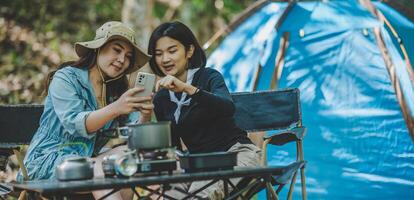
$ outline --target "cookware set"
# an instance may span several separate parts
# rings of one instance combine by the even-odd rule
[[[237,153],[222,152],[218,152],[199,154],[194,154],[184,153],[175,149],[171,144],[171,127],[170,122],[149,122],[151,123],[133,124],[113,129],[106,130],[99,133],[109,137],[116,137],[124,139],[127,143],[129,150],[122,153],[109,155],[104,157],[102,163],[102,167],[106,177],[128,177],[138,173],[146,173],[155,172],[159,174],[163,172],[167,172],[171,174],[173,170],[176,170],[176,161],[175,157],[179,158],[181,168],[186,172],[197,172],[217,170],[231,169],[237,164]],[[93,167],[94,163],[88,158],[82,157],[70,157],[63,160],[58,166],[56,170],[57,179],[63,181],[88,179],[93,178]],[[177,154],[171,156],[170,154]]]

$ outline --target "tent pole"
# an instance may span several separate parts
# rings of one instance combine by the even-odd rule
[[[280,43],[278,52],[275,59],[275,66],[271,82],[270,88],[272,89],[276,89],[278,86],[278,82],[280,78],[283,69],[284,59],[285,55],[288,44],[290,34],[289,32],[285,32],[280,40]]]
[[[402,90],[401,89],[399,81],[397,79],[394,65],[386,47],[385,43],[381,34],[381,31],[379,27],[375,27],[374,30],[375,37],[377,41],[377,44],[379,47],[383,58],[393,86],[404,118],[413,141],[414,141],[414,120],[410,115],[408,107],[405,101],[404,94]]]
[[[296,3],[297,2],[291,2],[293,1],[289,0],[289,4],[288,5],[284,11],[281,16],[278,20],[275,26],[276,31],[278,31],[278,29],[279,29],[281,25],[284,21],[289,13],[292,9]]]
[[[403,91],[401,89],[399,81],[397,79],[394,65],[391,58],[389,54],[383,38],[381,32],[380,28],[376,27],[378,28],[374,28],[374,32],[378,47],[379,47],[392,83],[404,118],[412,139],[414,142],[414,119],[410,115],[409,109],[407,104],[406,104]],[[359,0],[360,4],[364,6],[375,16],[381,21],[387,23],[388,20],[385,17],[380,11],[376,9],[370,0]],[[411,65],[408,58],[404,55],[406,62],[406,66],[408,74],[413,84],[414,84],[414,77]],[[400,45],[402,51],[405,52],[405,48],[400,41]],[[393,30],[392,26],[390,26],[390,29]]]
[[[288,42],[290,34],[289,32],[285,32],[280,40],[278,53],[277,54],[275,60],[275,66],[271,82],[270,89],[274,89],[278,87],[278,82],[283,68],[284,60],[285,53],[288,45]],[[275,30],[278,31],[278,30],[296,3],[296,2],[289,0],[289,4],[288,5],[283,12],[281,16],[278,20],[275,26]]]
[[[387,19],[382,13],[381,11],[375,8],[375,7],[370,0],[359,0],[360,4],[364,6],[375,16],[382,22],[384,22],[389,29],[390,29],[392,34],[397,40],[399,44],[401,50],[403,54],[406,64],[407,71],[411,80],[412,84],[414,84],[414,74],[412,66],[404,45],[403,42],[396,31],[391,24]]]
[[[260,61],[259,63],[256,70],[255,76],[253,80],[254,80],[253,85],[253,91],[256,91],[257,89],[258,84],[258,80],[262,70],[262,65],[261,67]]]
[[[265,0],[259,0],[247,8],[233,21],[228,25],[222,28],[218,31],[203,45],[203,49],[206,50],[217,40],[225,36],[230,33],[238,26],[247,18],[253,14],[259,9],[260,9],[269,3],[269,1]]]
[[[406,68],[412,83],[414,84],[414,74],[412,66],[404,45],[403,42],[396,31],[391,24],[387,19],[381,12],[382,11],[377,10],[378,16],[378,18],[381,18],[379,19],[385,22],[385,23],[390,29],[393,35],[397,40],[399,44],[401,50],[403,54],[404,58],[406,62]]]

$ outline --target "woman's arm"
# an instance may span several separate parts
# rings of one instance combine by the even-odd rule
[[[200,80],[203,81],[207,81],[210,88],[210,91],[205,90],[208,88],[200,88],[196,93],[190,94],[191,98],[195,101],[199,103],[204,106],[208,106],[213,111],[219,111],[223,115],[234,115],[235,109],[231,96],[225,83],[222,75],[217,71],[213,70],[209,72],[205,70],[203,73],[209,73],[207,79],[208,80]]]
[[[87,116],[86,121],[86,128],[88,133],[92,133],[98,130],[104,126],[108,122],[119,116],[124,114],[128,114],[135,111],[141,111],[140,119],[139,123],[150,121],[151,117],[151,111],[154,107],[153,104],[148,103],[153,97],[134,97],[134,93],[135,94],[144,90],[145,89],[137,87],[128,90],[116,101],[102,108],[92,112]]]
[[[165,88],[172,91],[177,92],[186,92],[191,98],[204,106],[211,108],[211,111],[217,111],[223,115],[233,115],[235,110],[230,94],[225,84],[223,76],[219,72],[215,70],[203,70],[202,73],[209,73],[206,79],[200,81],[207,81],[209,86],[210,91],[207,91],[206,88],[197,88],[190,84],[181,81],[175,77],[168,75],[163,78],[157,82],[156,88]],[[203,77],[203,75],[200,76]]]
[[[151,99],[151,97],[133,97],[132,95],[142,90],[138,88],[128,90],[127,92],[122,95],[120,99],[107,106],[95,111],[87,110],[87,99],[85,99],[77,92],[75,84],[80,84],[76,83],[70,82],[71,79],[64,73],[58,71],[54,76],[49,88],[49,93],[53,106],[53,108],[64,128],[71,134],[79,134],[85,137],[93,137],[89,134],[98,130],[111,120],[122,114],[127,114],[131,112],[136,111],[140,108],[151,108],[152,110],[153,105],[143,103],[143,101],[147,101]]]

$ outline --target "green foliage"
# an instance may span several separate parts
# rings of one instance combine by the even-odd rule
[[[33,0],[29,1],[21,0],[14,0],[12,1],[2,1],[1,4],[0,15],[4,17],[7,20],[14,20],[17,25],[28,28],[36,32],[43,32],[54,31],[62,40],[72,40],[73,36],[81,38],[74,38],[77,39],[83,39],[93,36],[93,32],[90,32],[90,28],[99,25],[108,20],[120,20],[121,17],[122,1],[116,0],[93,0],[79,1],[63,0],[59,1],[41,0]],[[79,27],[84,27],[88,27],[88,30],[79,35]]]
[[[121,20],[123,1],[119,0],[86,0],[82,1],[64,0],[0,0],[0,103],[12,104],[23,103],[38,103],[42,101],[43,80],[49,71],[62,62],[76,58],[73,49],[74,42],[87,40],[93,38],[95,29],[105,21],[114,20]],[[147,0],[153,4],[152,16],[155,24],[149,25],[154,27],[159,23],[171,20],[179,20],[188,25],[195,33],[201,44],[205,43],[212,35],[231,21],[235,16],[243,11],[249,5],[255,0]],[[400,0],[401,4],[412,10],[413,9],[412,0]],[[178,7],[170,6],[171,2],[179,3]]]
[[[249,0],[193,0],[189,1],[183,0],[181,6],[176,9],[174,14],[172,18],[164,19],[165,16],[168,11],[168,7],[164,4],[160,3],[156,3],[154,7],[154,16],[155,16],[163,21],[177,20],[181,21],[190,27],[197,37],[201,45],[205,43],[212,35],[231,22],[231,21],[236,15],[240,13],[251,4],[255,1]]]
[[[41,103],[44,79],[48,73],[63,61],[76,59],[73,49],[73,44],[77,41],[82,41],[94,38],[94,30],[100,25],[109,20],[121,20],[123,1],[119,0],[87,0],[83,1],[61,0],[1,0],[0,6],[0,103],[12,104],[25,103]],[[161,0],[153,0],[154,4],[152,15],[157,23],[169,20],[179,20],[190,26],[202,44],[217,31],[250,4],[253,0],[176,0],[181,3],[177,8],[170,8],[169,1]],[[167,12],[174,14],[169,18],[165,17]]]
[[[82,41],[86,38],[93,38],[95,28],[106,21],[111,20],[120,20],[121,16],[122,1],[114,0],[99,1],[97,0],[81,1],[60,0],[62,1],[34,0],[30,1],[20,0],[14,0],[12,1],[1,1],[0,6],[0,53],[0,102],[9,104],[24,103],[38,103],[42,102],[43,81],[48,72],[63,61],[76,58],[72,48],[74,41]]]

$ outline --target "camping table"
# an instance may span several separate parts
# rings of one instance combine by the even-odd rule
[[[174,199],[164,194],[161,188],[170,189],[170,184],[204,180],[210,180],[209,182],[203,189],[218,181],[224,181],[224,190],[227,199],[232,199],[238,196],[244,191],[263,183],[269,183],[271,179],[271,176],[278,176],[283,174],[290,167],[282,166],[284,167],[270,166],[272,167],[242,168],[230,170],[190,173],[180,173],[168,175],[140,176],[135,176],[127,178],[97,178],[88,180],[74,181],[42,180],[17,183],[10,183],[14,190],[26,190],[31,195],[38,193],[45,197],[53,199],[62,199],[76,192],[106,189],[112,189],[112,193],[124,188],[130,188],[140,197],[135,188],[139,187],[152,193],[166,197],[170,199]],[[235,177],[252,177],[256,178],[254,182],[249,184],[238,190],[237,189],[231,193],[228,192],[230,186],[234,188],[234,185],[228,180]],[[156,190],[149,188],[150,185],[160,185],[160,189]],[[187,194],[187,197],[193,197],[200,191],[196,191],[195,194]],[[107,198],[106,196],[101,199]]]

